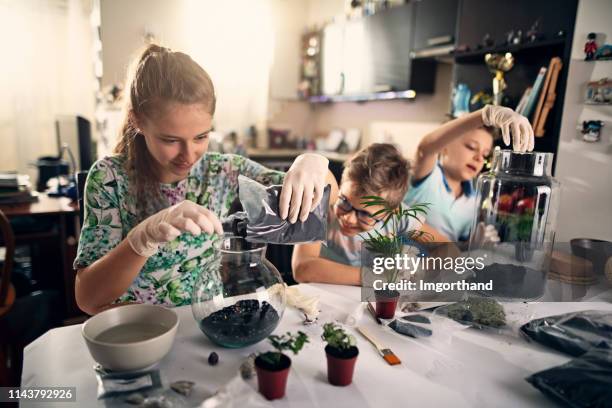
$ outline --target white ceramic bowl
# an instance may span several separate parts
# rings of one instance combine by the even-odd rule
[[[136,371],[150,366],[158,362],[167,354],[171,347],[178,327],[179,320],[177,314],[172,310],[158,305],[142,304],[131,304],[110,309],[96,315],[87,320],[82,328],[82,335],[94,360],[107,369],[115,371]]]

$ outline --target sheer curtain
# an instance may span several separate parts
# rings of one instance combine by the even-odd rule
[[[58,155],[54,122],[57,114],[78,114],[93,121],[95,97],[95,83],[90,16],[93,0],[0,0],[0,49],[2,54],[0,66],[0,133],[0,171],[15,170],[29,174],[35,182],[36,170],[27,164],[44,155]]]

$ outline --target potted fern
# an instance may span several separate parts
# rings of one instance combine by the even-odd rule
[[[287,380],[291,363],[291,359],[282,351],[287,350],[292,351],[294,355],[298,353],[308,341],[308,336],[299,330],[296,335],[289,332],[281,336],[273,335],[269,336],[268,339],[276,351],[270,351],[259,354],[255,359],[255,367],[257,374],[259,392],[269,400],[283,398],[285,394]]]
[[[383,228],[391,225],[391,233],[387,235],[377,230],[365,233],[364,240],[365,247],[376,257],[393,257],[397,254],[401,254],[406,240],[419,240],[428,239],[428,234],[422,231],[410,230],[401,231],[402,225],[409,225],[410,218],[418,220],[418,213],[426,215],[429,208],[429,203],[418,203],[410,207],[406,207],[401,204],[396,207],[391,206],[384,198],[377,196],[364,196],[361,203],[365,207],[382,207],[372,215],[379,218],[383,221]],[[376,315],[380,318],[389,319],[394,317],[400,294],[397,290],[375,290]],[[385,273],[386,283],[396,283],[400,271],[396,268],[392,268]]]
[[[322,339],[327,343],[325,350],[327,359],[328,379],[330,384],[338,386],[345,386],[351,384],[355,365],[359,352],[356,346],[356,340],[354,336],[346,333],[345,330],[335,323],[326,323],[323,327]]]

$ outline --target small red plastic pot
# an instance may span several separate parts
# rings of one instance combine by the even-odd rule
[[[255,359],[255,368],[257,373],[258,389],[263,396],[269,400],[279,399],[285,396],[287,380],[291,363],[291,359],[287,356],[283,354],[281,356],[280,364],[276,366],[272,366],[259,356]]]
[[[383,319],[390,319],[394,317],[397,306],[399,299],[399,292],[394,290],[395,291],[375,291],[375,298],[376,300],[375,305],[376,317]]]
[[[358,348],[353,346],[344,353],[337,349],[327,345],[325,348],[327,358],[328,380],[330,384],[337,386],[346,386],[352,383],[353,375],[356,362],[359,352]]]

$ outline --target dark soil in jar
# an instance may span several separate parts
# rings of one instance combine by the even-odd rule
[[[243,347],[254,344],[264,339],[273,332],[278,324],[280,318],[276,310],[267,301],[260,302],[254,299],[241,300],[230,306],[226,307],[211,314],[200,321],[200,329],[214,342],[225,347],[236,348]]]
[[[483,269],[477,272],[477,276],[470,281],[485,283],[492,281],[493,290],[485,293],[488,296],[493,296],[512,299],[535,299],[542,296],[546,282],[546,274],[542,272],[528,267],[511,264],[506,264],[494,263],[487,266]]]

